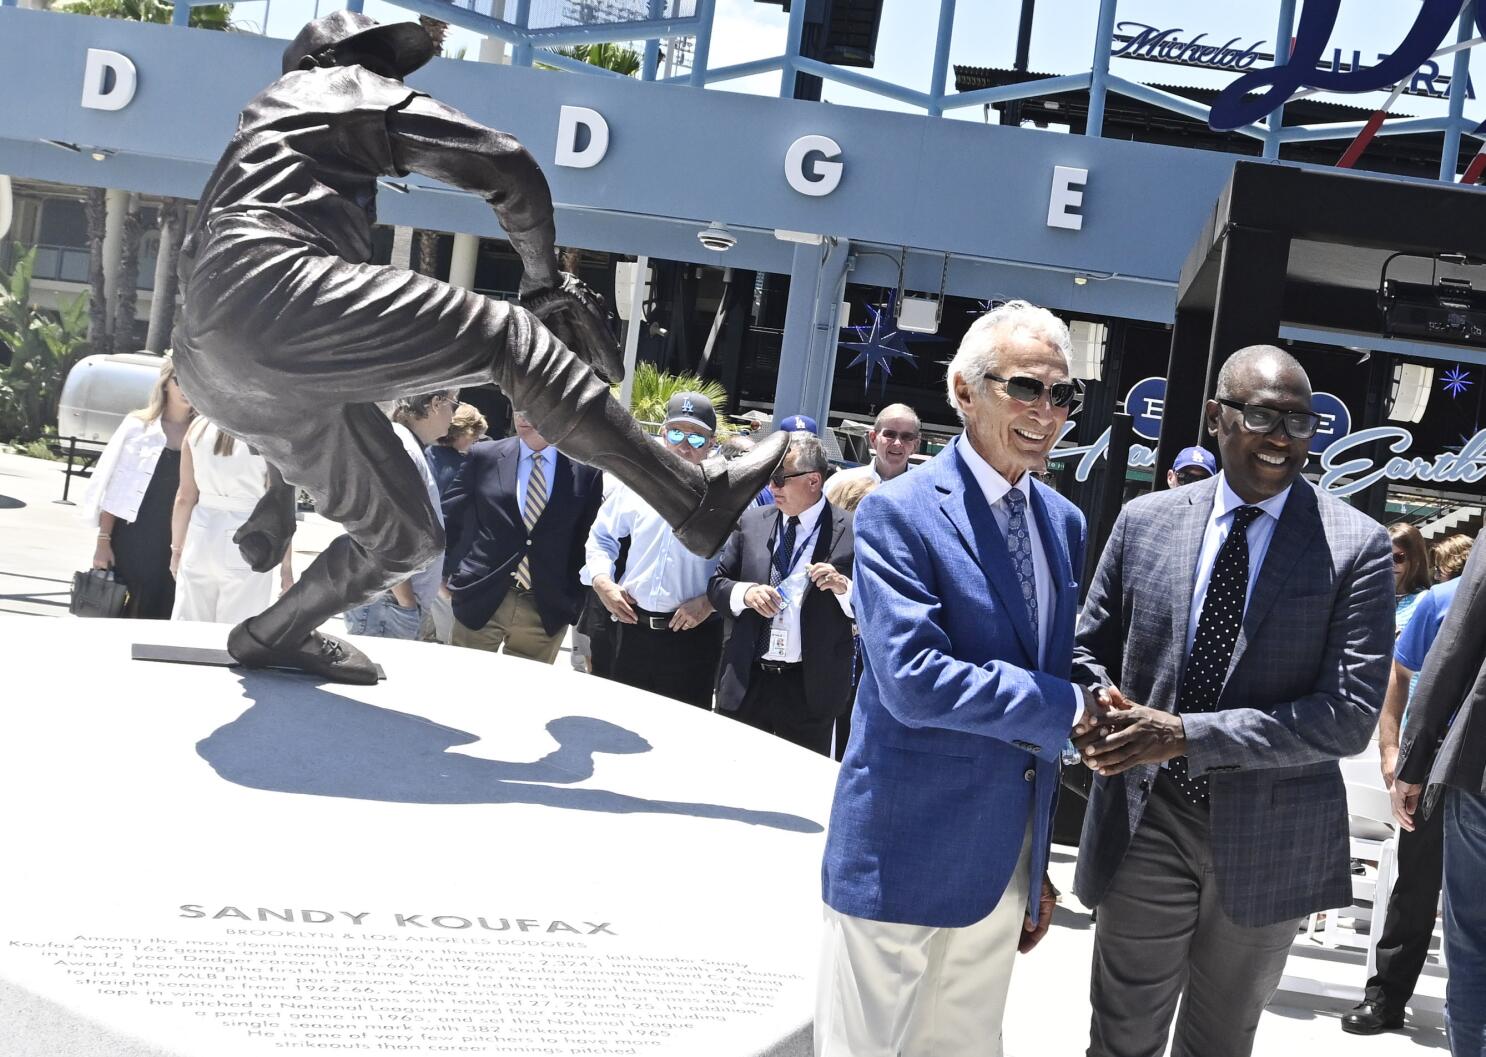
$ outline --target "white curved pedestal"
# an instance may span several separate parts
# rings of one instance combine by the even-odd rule
[[[6,660],[0,763],[0,823],[7,866],[0,876],[0,1054],[213,1057],[275,1055],[596,1054],[680,1057],[807,1054],[820,920],[819,865],[835,769],[830,762],[726,719],[590,677],[466,649],[381,640],[362,641],[388,675],[376,688],[341,687],[294,676],[129,660],[133,641],[220,647],[225,626],[0,617]]]

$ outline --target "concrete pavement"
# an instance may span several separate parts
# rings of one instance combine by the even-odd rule
[[[72,573],[90,564],[95,528],[79,519],[76,506],[61,505],[63,464],[0,453],[0,611],[49,618],[66,617]],[[1086,988],[1094,934],[1089,912],[1071,896],[1074,849],[1055,848],[1050,870],[1053,880],[1065,893],[1051,932],[1035,952],[1018,960],[1012,986],[1005,1036],[1008,1057],[1028,1057],[1082,1053],[1087,1043],[1089,1008]],[[1443,1051],[1448,1048],[1435,1016],[1402,1031],[1363,1039],[1340,1032],[1338,1015],[1359,999],[1365,975],[1360,950],[1320,950],[1312,940],[1299,937],[1286,974],[1318,980],[1329,999],[1282,993],[1261,1021],[1255,1053],[1264,1057],[1299,1054],[1357,1057],[1402,1057],[1422,1049]],[[315,515],[307,515],[295,540],[295,567],[300,570],[339,532],[336,526]],[[1443,971],[1432,957],[1424,987],[1436,995],[1442,990]],[[75,495],[87,483],[74,481]]]

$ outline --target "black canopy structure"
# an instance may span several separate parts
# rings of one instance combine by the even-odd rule
[[[1482,189],[1269,162],[1239,161],[1210,218],[1198,235],[1181,272],[1155,478],[1160,483],[1181,447],[1203,442],[1202,406],[1214,391],[1218,368],[1229,353],[1250,344],[1275,342],[1283,328],[1300,328],[1362,353],[1399,344],[1387,340],[1379,290],[1385,267],[1389,278],[1412,284],[1425,313],[1446,314],[1431,297],[1470,302],[1474,296],[1465,284],[1486,278],[1486,193]],[[1438,342],[1419,332],[1406,337],[1410,354],[1455,358],[1467,347],[1479,358],[1486,336],[1468,337],[1473,314],[1455,313],[1462,330],[1441,325]],[[1370,373],[1367,407],[1357,429],[1377,425],[1385,414],[1391,375],[1387,355],[1358,356]],[[1385,484],[1358,495],[1359,506],[1381,517]]]

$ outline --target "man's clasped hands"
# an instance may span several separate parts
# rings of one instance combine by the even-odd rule
[[[1072,742],[1084,764],[1097,773],[1107,777],[1122,773],[1139,764],[1161,763],[1188,752],[1182,717],[1128,701],[1116,687],[1102,687],[1086,692],[1084,712],[1073,730]]]

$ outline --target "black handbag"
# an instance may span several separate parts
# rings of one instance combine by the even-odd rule
[[[95,618],[115,618],[123,616],[128,596],[127,586],[116,578],[112,570],[100,569],[91,569],[74,573],[69,611],[73,616]]]

